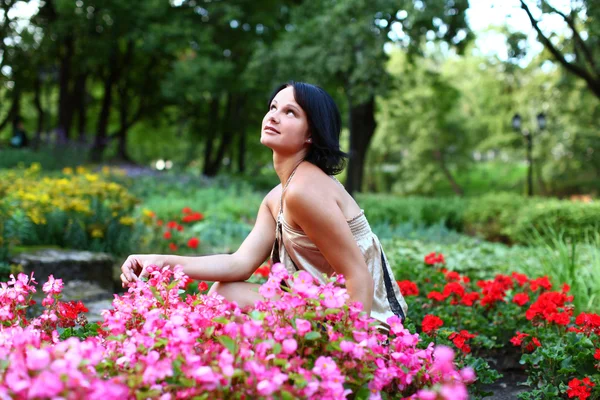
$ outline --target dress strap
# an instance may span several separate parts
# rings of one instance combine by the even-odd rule
[[[280,199],[280,208],[279,213],[280,215],[283,211],[283,194],[286,189],[291,181],[291,180],[298,168],[301,163],[301,161],[293,170],[282,189]]]

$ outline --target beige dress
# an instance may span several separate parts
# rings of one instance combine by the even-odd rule
[[[365,260],[374,281],[374,295],[371,313],[371,317],[385,323],[388,318],[395,315],[404,320],[407,312],[407,305],[394,278],[393,274],[378,238],[372,231],[363,211],[359,215],[347,221],[356,242]],[[290,275],[301,269],[307,271],[320,282],[325,283],[325,278],[323,274],[330,276],[335,272],[317,247],[303,231],[291,227],[285,220],[283,214],[283,203],[281,198],[277,222],[276,240],[272,252],[272,261],[283,263]],[[285,186],[282,192],[282,197],[285,190]]]

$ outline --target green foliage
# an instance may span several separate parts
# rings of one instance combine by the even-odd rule
[[[66,167],[74,167],[83,163],[86,159],[85,152],[80,148],[74,147],[58,147],[54,148],[46,147],[42,147],[38,150],[28,149],[20,149],[0,148],[0,169],[9,168],[13,168],[19,166],[28,166],[34,163],[39,163],[43,169],[47,171],[54,170],[60,170]]]
[[[374,225],[381,223],[386,223],[392,225],[396,225],[403,222],[411,222],[428,226],[434,225],[442,221],[446,227],[454,230],[461,231],[463,227],[463,211],[465,200],[456,197],[442,198],[408,197],[402,197],[379,194],[359,194],[357,197],[358,204],[363,208],[370,223]]]
[[[600,269],[600,233],[583,240],[575,241],[563,232],[548,228],[544,231],[533,231],[529,236],[526,243],[529,247],[528,253],[539,262],[534,265],[523,264],[523,271],[528,274],[541,274],[549,276],[554,286],[566,282],[572,287],[570,291],[575,297],[573,302],[577,311],[587,311],[600,312],[600,306],[598,300],[600,296],[600,278],[597,273]]]

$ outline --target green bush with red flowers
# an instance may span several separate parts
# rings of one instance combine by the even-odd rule
[[[492,381],[496,376],[486,362],[498,357],[520,356],[520,363],[527,375],[527,391],[518,396],[522,399],[576,398],[582,400],[600,398],[600,318],[597,314],[575,311],[569,285],[565,284],[558,288],[554,287],[547,277],[531,277],[515,272],[495,275],[487,279],[472,280],[469,276],[445,268],[446,258],[441,254],[433,252],[425,255],[421,262],[403,260],[395,269],[396,278],[409,306],[408,319],[422,335],[427,335],[437,344],[445,344],[454,347],[463,357],[458,360],[474,368],[480,381]]]
[[[170,220],[164,220],[157,215],[152,210],[144,209],[142,215],[146,228],[145,241],[142,245],[148,252],[159,253],[197,253],[201,242],[193,230],[194,225],[204,220],[204,216],[201,212],[192,210],[190,207],[184,207],[178,217]]]

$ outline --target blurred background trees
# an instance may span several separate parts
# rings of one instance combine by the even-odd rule
[[[207,175],[236,174],[252,178],[268,173],[272,153],[259,144],[259,128],[271,90],[279,83],[292,79],[317,83],[333,94],[344,116],[343,147],[352,155],[343,177],[348,190],[409,194],[470,196],[498,190],[527,192],[526,138],[532,140],[533,193],[546,196],[597,193],[600,187],[600,10],[589,1],[573,1],[567,6],[551,1],[514,1],[514,11],[532,24],[517,30],[507,24],[489,29],[504,38],[505,56],[483,52],[467,16],[471,5],[467,0],[384,0],[244,1],[150,0],[142,2],[119,0],[0,0],[0,164],[3,168],[45,152],[71,151],[65,162],[76,158],[97,163],[139,164],[147,166],[166,165]],[[10,145],[19,117],[32,148],[10,157]],[[512,128],[511,120],[517,112],[523,118],[520,132]],[[543,130],[537,125],[536,116],[543,112],[547,122]],[[528,38],[536,31],[539,50],[533,49]]]

